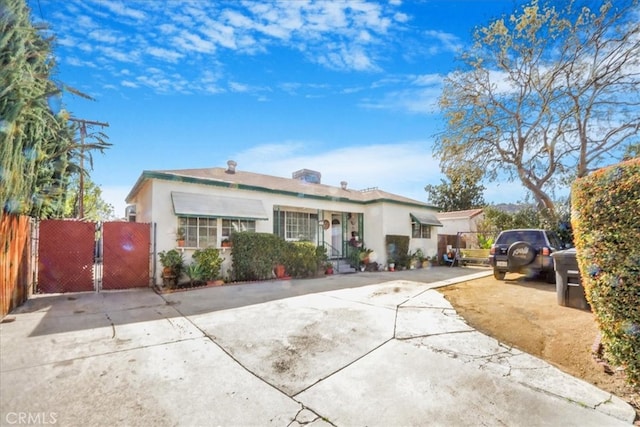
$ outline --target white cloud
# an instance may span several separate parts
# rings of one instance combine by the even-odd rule
[[[78,49],[91,54],[104,71],[118,76],[120,67],[126,66],[131,72],[129,81],[139,81],[138,77],[144,78],[144,69],[150,64],[156,65],[158,60],[165,61],[167,68],[179,62],[188,62],[189,69],[208,68],[210,63],[221,64],[234,59],[232,55],[267,55],[286,48],[306,60],[332,70],[378,72],[383,70],[384,62],[390,60],[392,50],[397,48],[395,35],[403,30],[402,24],[412,18],[398,9],[401,4],[393,2],[386,4],[370,1],[343,1],[237,2],[222,3],[212,2],[151,2],[99,1],[96,7],[88,6],[79,0],[70,0],[54,12],[59,25],[61,56],[77,56],[76,66],[82,67]],[[198,81],[197,73],[188,73],[192,90],[212,93],[220,91],[220,86]],[[452,43],[445,33],[432,33],[430,37],[439,39],[448,46]],[[165,85],[152,85],[148,80],[144,86],[167,89]],[[109,28],[109,19],[117,24]],[[172,85],[176,89],[185,85]],[[239,78],[230,75],[232,81]]]
[[[158,27],[159,30],[164,34],[171,34],[177,32],[177,28],[175,25],[166,23],[168,24],[160,24]]]
[[[453,34],[445,32],[433,30],[429,30],[424,32],[427,38],[438,40],[439,44],[435,45],[432,45],[430,50],[433,55],[440,52],[451,52],[455,53],[462,49],[463,45],[460,41],[458,37]]]
[[[180,48],[188,51],[192,51],[204,53],[210,53],[215,51],[215,44],[210,41],[205,40],[197,34],[192,33],[185,30],[182,30],[178,36],[173,37],[172,41]]]
[[[305,168],[320,171],[322,183],[339,187],[341,181],[346,181],[351,189],[358,190],[377,186],[381,190],[426,202],[425,185],[432,182],[439,182],[440,176],[438,162],[431,154],[428,141],[410,141],[394,144],[375,144],[337,149],[310,155],[307,148],[318,144],[314,141],[291,141],[278,144],[270,144],[258,146],[236,154],[234,158],[238,163],[238,169],[284,177],[290,177],[294,171]]]
[[[443,76],[438,74],[425,74],[423,75],[415,76],[412,83],[419,86],[436,86],[440,87],[443,81]]]
[[[136,62],[138,55],[134,52],[124,52],[113,47],[107,46],[99,46],[98,49],[100,51],[109,58],[122,62]]]
[[[395,21],[402,23],[408,22],[409,21],[409,17],[407,14],[403,13],[395,13],[394,16]]]
[[[123,42],[126,38],[119,36],[115,33],[109,30],[97,29],[98,30],[91,31],[88,35],[89,38],[97,41],[112,44]]]
[[[361,107],[366,108],[384,110],[383,109],[408,112],[415,114],[434,114],[438,113],[438,100],[441,93],[439,88],[426,88],[412,89],[408,89],[391,91],[385,94],[380,99],[364,98],[359,104]]]
[[[203,34],[209,37],[209,39],[213,41],[219,45],[229,49],[235,49],[238,47],[236,43],[235,36],[235,31],[233,27],[227,26],[214,21],[211,21],[209,26],[202,29]]]
[[[146,18],[146,14],[142,11],[136,10],[126,6],[120,2],[104,1],[99,4],[119,16],[131,18],[138,20],[142,20]]]
[[[77,67],[82,67],[97,68],[96,64],[95,64],[90,61],[86,61],[76,57],[69,57],[67,58],[66,59],[66,63]]]
[[[150,47],[145,51],[150,55],[168,62],[175,63],[180,59],[185,56],[181,53],[167,49],[156,47]]]

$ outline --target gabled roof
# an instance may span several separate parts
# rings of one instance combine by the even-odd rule
[[[432,209],[437,209],[433,205],[376,189],[358,190],[306,182],[298,179],[280,177],[237,170],[233,173],[229,173],[227,168],[203,168],[201,169],[165,170],[157,171],[143,171],[143,172],[126,198],[127,203],[133,199],[145,181],[156,179],[200,184],[241,189],[266,193],[276,193],[300,197],[359,203],[366,204],[376,202],[391,202]]]
[[[436,213],[436,217],[440,220],[469,219],[471,219],[483,213],[483,209],[473,209],[469,210],[465,210],[445,212]]]

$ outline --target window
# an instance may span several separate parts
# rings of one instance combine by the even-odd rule
[[[274,223],[275,233],[286,240],[295,241],[307,241],[316,242],[317,238],[318,224],[318,215],[315,213],[302,212],[284,211],[276,211],[274,214]]]
[[[420,224],[419,222],[413,221],[412,222],[412,237],[415,238],[423,238],[430,239],[431,237],[431,226],[429,225]]]
[[[256,224],[255,220],[235,219],[222,219],[222,239],[230,238],[233,232],[256,232]]]
[[[216,247],[217,245],[217,218],[190,217],[178,217],[178,227],[184,230],[185,240],[185,246],[203,248],[211,246]]]

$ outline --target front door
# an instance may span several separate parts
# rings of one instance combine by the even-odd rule
[[[334,217],[332,220],[331,233],[331,244],[332,248],[331,253],[331,257],[341,257],[342,245],[342,227],[339,219]]]

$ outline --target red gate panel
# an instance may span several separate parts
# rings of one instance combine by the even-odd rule
[[[103,226],[103,274],[102,289],[124,289],[138,287],[148,287],[150,283],[150,224],[129,222],[105,222]]]
[[[96,235],[95,230],[95,223],[89,222],[57,220],[44,220],[39,223],[38,266],[38,291],[46,293],[89,291],[94,290],[94,251]]]

